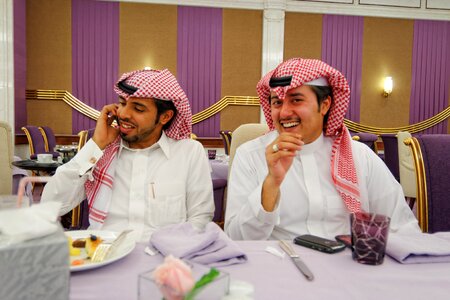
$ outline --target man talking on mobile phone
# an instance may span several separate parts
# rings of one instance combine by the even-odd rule
[[[360,211],[373,212],[391,216],[391,231],[403,230],[420,231],[416,219],[405,201],[402,189],[382,160],[365,144],[352,140],[348,130],[343,122],[350,98],[350,90],[346,79],[339,71],[318,60],[294,58],[282,63],[263,77],[257,85],[257,90],[266,121],[271,131],[265,135],[241,145],[237,150],[233,162],[228,185],[228,193],[225,223],[225,230],[231,238],[248,240],[263,239],[291,239],[302,234],[310,234],[332,239],[337,235],[350,233],[349,213]]]
[[[174,76],[166,70],[141,70],[123,74],[114,87],[114,91],[118,94],[120,102],[104,106],[99,117],[93,136],[71,161],[57,169],[56,173],[44,189],[42,201],[63,201],[61,215],[67,213],[87,197],[89,204],[89,213],[90,229],[98,229],[116,231],[132,229],[136,241],[147,242],[154,231],[165,225],[189,222],[199,229],[212,220],[214,209],[212,186],[209,165],[203,146],[198,142],[189,138],[192,130],[192,116],[188,99]],[[111,126],[115,119],[119,126]]]

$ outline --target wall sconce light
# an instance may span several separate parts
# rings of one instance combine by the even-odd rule
[[[385,76],[384,82],[383,95],[384,97],[388,97],[392,92],[393,88],[393,82],[392,77],[388,76],[386,78]]]
[[[144,70],[152,70],[152,68],[148,66],[146,66],[145,65]]]

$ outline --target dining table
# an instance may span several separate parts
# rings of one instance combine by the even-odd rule
[[[12,165],[18,168],[25,170],[33,171],[41,175],[40,172],[46,173],[45,174],[45,175],[54,173],[58,167],[62,165],[63,164],[56,161],[54,161],[50,163],[42,163],[36,160],[26,159],[24,160],[18,160],[11,162]]]
[[[249,259],[244,263],[217,268],[221,271],[229,274],[232,282],[244,282],[253,287],[253,293],[249,299],[265,300],[306,299],[348,300],[352,299],[379,300],[393,299],[398,300],[421,300],[426,299],[439,300],[450,299],[450,263],[402,264],[387,256],[382,264],[377,266],[360,264],[353,260],[351,250],[347,249],[339,253],[331,254],[324,253],[290,243],[315,276],[313,281],[309,281],[302,275],[293,262],[288,256],[280,257],[267,252],[267,247],[279,248],[277,241],[270,240],[266,241],[236,241]],[[151,256],[143,252],[147,244],[137,244],[133,251],[122,259],[101,267],[88,270],[71,273],[70,286],[70,299],[138,299],[138,281],[139,275],[147,272],[163,262],[163,257],[159,254]]]

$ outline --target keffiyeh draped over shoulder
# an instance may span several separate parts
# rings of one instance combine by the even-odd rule
[[[282,63],[276,68],[265,75],[257,85],[257,92],[259,96],[261,105],[268,125],[271,130],[275,129],[271,116],[271,110],[269,101],[268,101],[271,91],[275,92],[280,99],[284,99],[287,91],[319,78],[324,77],[332,89],[333,99],[329,112],[328,120],[324,127],[325,135],[334,138],[331,160],[331,174],[335,185],[349,211],[354,212],[361,211],[360,196],[357,177],[351,149],[351,138],[347,128],[343,122],[345,114],[348,108],[350,96],[350,89],[346,79],[340,72],[327,64],[319,60],[309,59],[293,58]],[[270,78],[275,78],[292,77],[289,84],[285,86],[277,86],[272,89],[269,85]]]
[[[131,97],[140,98],[150,98],[173,102],[177,111],[175,118],[165,132],[168,137],[177,140],[190,138],[192,130],[192,114],[188,99],[186,95],[174,76],[166,69],[162,70],[139,70],[123,74],[114,86],[114,90],[118,95],[127,100]],[[116,160],[116,155],[120,146],[120,135],[116,140],[105,148],[104,153],[95,166],[92,172],[93,180],[87,180],[85,184],[85,190],[89,205],[89,219],[91,228],[98,229],[102,226],[107,216],[111,200],[114,179],[114,175]]]

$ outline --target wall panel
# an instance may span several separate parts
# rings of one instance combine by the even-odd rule
[[[176,76],[177,48],[177,5],[162,5],[131,3],[120,3],[120,25],[119,42],[120,46],[119,53],[119,73],[142,69],[146,66],[156,69],[168,68],[170,72]]]
[[[28,0],[26,12],[27,18],[26,22],[27,46],[27,89],[59,89],[71,91],[71,0],[42,0],[38,1]]]
[[[256,85],[261,77],[262,47],[262,11],[227,9],[223,9],[222,54],[222,97],[226,95],[247,95],[256,96]]]
[[[360,110],[361,114],[360,122],[371,126],[386,127],[403,126],[409,124],[409,109],[413,31],[414,22],[411,20],[365,17],[364,24],[363,58],[362,71],[362,86]],[[382,96],[383,80],[385,76],[392,76],[394,84],[393,92],[390,96],[386,98]]]
[[[317,14],[295,13],[286,13],[285,20],[284,47],[284,60],[295,57],[321,59],[322,27],[322,15]]]

